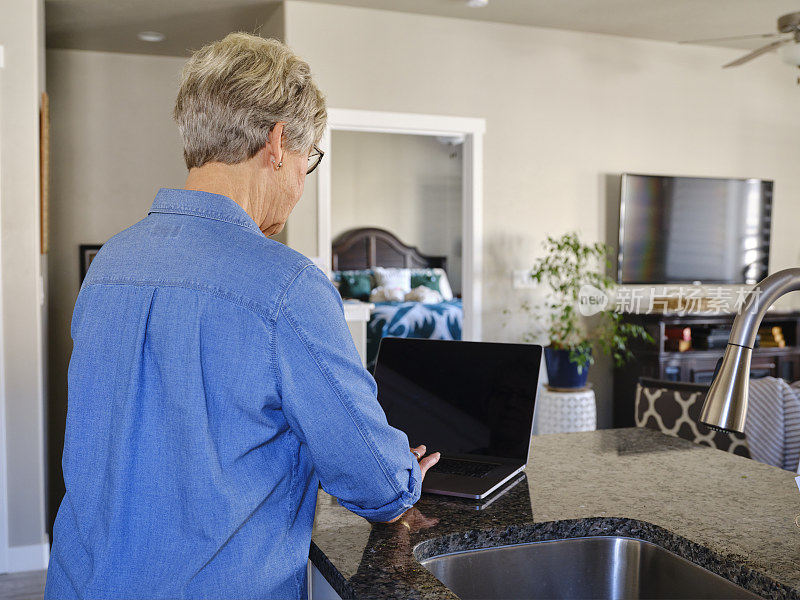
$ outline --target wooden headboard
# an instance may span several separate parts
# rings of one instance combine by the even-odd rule
[[[332,270],[359,270],[374,267],[421,268],[441,268],[446,270],[447,257],[443,256],[432,256],[424,255],[415,247],[404,244],[391,232],[378,228],[359,228],[346,231],[337,237],[332,243]]]

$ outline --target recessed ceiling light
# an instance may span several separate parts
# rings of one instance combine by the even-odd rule
[[[475,8],[480,7],[484,7],[488,5],[488,0],[467,0],[467,6]]]
[[[139,40],[147,42],[160,42],[165,39],[165,35],[162,33],[154,31],[143,31],[139,32],[137,36]]]

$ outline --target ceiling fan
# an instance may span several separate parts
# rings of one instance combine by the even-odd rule
[[[765,38],[780,38],[745,55],[723,66],[723,68],[735,67],[750,61],[764,54],[781,48],[781,55],[784,62],[800,67],[800,11],[780,16],[777,21],[778,33],[769,33],[710,39],[683,41],[679,43],[691,43],[696,44],[700,43],[728,41],[743,39]]]

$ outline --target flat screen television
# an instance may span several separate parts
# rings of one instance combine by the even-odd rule
[[[684,283],[748,284],[757,282],[767,275],[768,270],[773,182],[759,179],[734,179],[622,174],[621,181],[620,216],[617,281],[623,284],[661,284]]]

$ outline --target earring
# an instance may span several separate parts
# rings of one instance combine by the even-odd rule
[[[282,161],[280,161],[276,166],[276,170],[281,168],[282,164]],[[273,156],[271,159],[274,165],[275,162]]]

